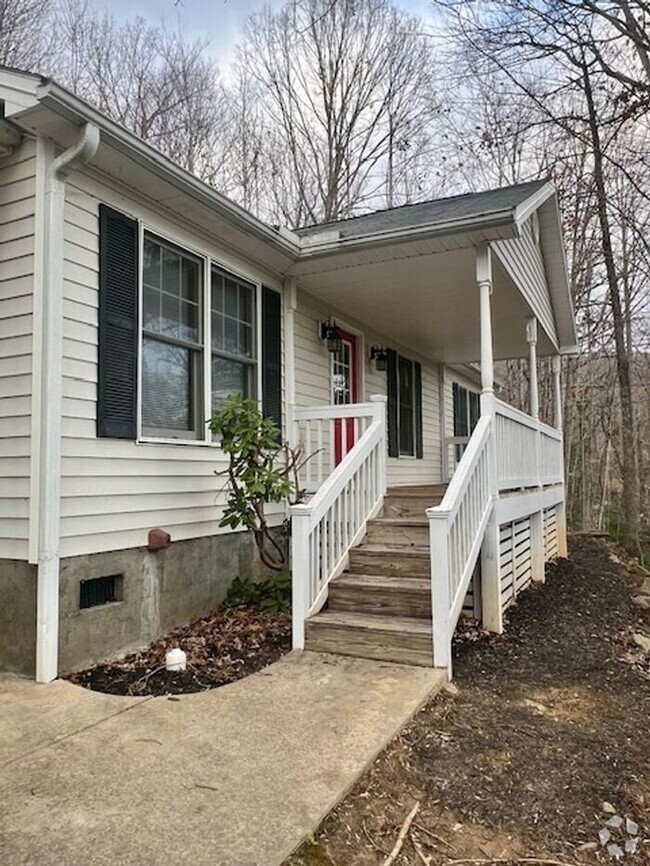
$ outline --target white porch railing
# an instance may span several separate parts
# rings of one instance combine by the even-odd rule
[[[448,667],[450,656],[450,642],[482,544],[484,532],[491,513],[493,481],[491,474],[490,446],[493,421],[489,415],[480,418],[440,505],[427,510],[430,532],[433,644],[434,666]]]
[[[563,452],[562,437],[560,432],[523,412],[499,400],[495,400],[495,440],[498,490],[539,487],[546,484],[561,483],[563,479]]]
[[[337,444],[340,458],[345,457],[368,429],[375,419],[377,403],[372,401],[367,403],[317,406],[293,409],[293,421],[296,427],[295,439],[303,445],[306,455],[314,455],[305,465],[301,482],[306,492],[316,492],[335,468]]]
[[[293,648],[304,648],[304,623],[306,618],[320,609],[326,600],[329,582],[345,569],[349,550],[363,538],[367,520],[376,515],[382,507],[386,486],[386,397],[378,396],[369,403],[355,406],[323,407],[316,410],[298,410],[313,413],[305,418],[330,422],[337,417],[370,420],[357,440],[308,503],[291,507],[292,595]],[[359,414],[336,414],[344,410],[357,410]]]

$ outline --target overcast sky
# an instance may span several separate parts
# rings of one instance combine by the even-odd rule
[[[223,67],[232,59],[234,47],[239,40],[242,26],[248,15],[262,8],[265,4],[265,0],[178,0],[177,4],[174,0],[95,0],[97,6],[102,6],[120,18],[126,18],[136,15],[140,15],[157,23],[162,19],[171,27],[181,26],[186,36],[207,36],[211,43],[210,52]],[[397,4],[405,9],[426,16],[430,6],[430,0],[396,0]],[[270,0],[272,7],[280,7],[285,0]]]

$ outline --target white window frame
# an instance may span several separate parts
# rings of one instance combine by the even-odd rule
[[[212,412],[212,392],[211,371],[212,363],[211,304],[211,273],[213,265],[223,271],[255,287],[254,300],[255,355],[254,364],[256,368],[255,380],[257,407],[262,408],[262,324],[261,317],[262,285],[261,281],[241,271],[219,258],[176,238],[155,225],[139,220],[138,251],[139,255],[138,292],[138,327],[137,402],[136,410],[137,420],[137,444],[196,446],[219,448],[219,442],[215,441],[208,428],[208,422]],[[144,284],[144,239],[147,234],[164,242],[203,261],[202,334],[202,361],[201,370],[203,381],[202,395],[205,418],[202,437],[190,438],[149,435],[143,432],[142,406],[142,366],[144,331],[143,324]]]

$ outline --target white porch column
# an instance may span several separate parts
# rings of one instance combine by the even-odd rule
[[[480,312],[480,355],[481,377],[481,415],[492,416],[492,426],[489,447],[490,461],[490,484],[492,492],[493,506],[481,549],[481,583],[482,621],[485,628],[496,633],[503,633],[503,619],[501,601],[499,551],[499,527],[497,522],[495,505],[498,497],[498,485],[495,440],[494,361],[491,313],[492,277],[491,251],[489,245],[477,248],[476,275],[479,290]]]
[[[562,432],[563,421],[562,414],[562,399],[561,376],[561,356],[555,355],[552,360],[552,365],[554,388],[554,427]]]
[[[530,414],[536,421],[539,417],[539,402],[538,381],[537,358],[537,320],[533,316],[527,323],[526,330],[526,334],[529,350],[529,408]]]
[[[476,275],[479,289],[480,307],[480,345],[481,389],[481,414],[492,414],[494,408],[493,404],[494,386],[494,363],[491,312],[492,272],[491,251],[489,245],[477,248],[476,269]]]
[[[554,427],[562,433],[563,423],[562,400],[561,373],[561,356],[555,355],[552,361],[552,365],[554,384]],[[564,497],[562,501],[556,507],[557,532],[558,544],[558,555],[565,558],[568,554],[567,535],[566,502]],[[564,492],[566,496],[566,487]]]

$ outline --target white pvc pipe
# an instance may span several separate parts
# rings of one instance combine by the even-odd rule
[[[77,142],[53,160],[46,173],[44,203],[42,319],[41,408],[38,520],[36,678],[37,682],[50,682],[58,676],[59,592],[61,427],[62,401],[63,291],[65,181],[74,160],[88,162],[97,152],[100,139],[98,127],[86,123]]]

